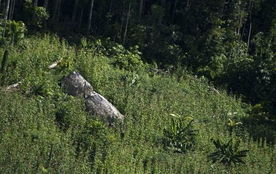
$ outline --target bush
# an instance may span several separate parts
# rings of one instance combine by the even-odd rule
[[[25,34],[25,33],[27,30],[24,23],[20,21],[8,20],[1,20],[0,23],[0,36],[1,34],[0,43],[2,45],[4,45],[8,43],[12,44],[17,43],[24,38]]]
[[[190,117],[186,117],[182,118],[178,116],[172,119],[171,118],[171,123],[168,127],[164,129],[164,135],[163,142],[166,149],[171,150],[174,152],[183,153],[184,153],[194,148],[196,141],[197,129],[196,131],[193,127],[193,119]],[[176,116],[173,113],[172,116]]]
[[[43,25],[48,18],[49,18],[49,14],[48,14],[46,9],[43,7],[37,7],[33,6],[33,5],[32,1],[28,0],[26,1],[25,2],[25,7],[24,5],[25,15],[25,20],[27,25],[33,28],[38,28],[38,29],[43,27]]]
[[[218,162],[228,166],[232,164],[236,165],[237,164],[241,164],[239,163],[245,164],[245,163],[242,158],[246,157],[247,153],[250,150],[239,150],[240,141],[233,142],[233,140],[231,139],[227,142],[225,143],[218,139],[219,140],[213,140],[212,138],[212,141],[216,148],[215,152],[212,152],[212,153],[208,155],[209,160],[210,160],[214,163]]]
[[[127,50],[121,45],[117,44],[109,50],[111,51],[109,52],[113,52],[112,59],[112,64],[119,67],[119,68],[129,70],[136,70],[144,66],[140,56],[141,54],[142,53],[138,51],[138,47],[133,47],[128,50]]]

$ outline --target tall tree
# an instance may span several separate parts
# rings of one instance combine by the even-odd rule
[[[84,12],[84,8],[81,8],[81,10],[78,22],[78,28],[80,29],[82,25],[83,14]]]
[[[92,16],[93,14],[94,0],[91,0],[90,7],[89,17],[88,21],[88,25],[87,32],[90,32],[91,30]]]
[[[13,17],[15,6],[15,0],[11,0],[10,4],[9,17],[7,18],[12,19],[13,19]]]
[[[132,3],[130,0],[127,14],[127,16],[125,28],[123,39],[123,44],[125,44],[128,30],[129,23],[131,12],[131,7]]]
[[[144,0],[140,0],[139,13],[139,23],[140,21],[142,16],[144,4]]]
[[[75,0],[74,2],[74,6],[71,20],[73,22],[75,22],[78,9],[78,4],[79,0]]]
[[[6,3],[5,11],[4,15],[4,19],[7,20],[9,17],[10,4],[10,0],[7,0]]]
[[[56,2],[54,8],[53,19],[52,19],[54,23],[58,22],[59,20],[60,15],[61,1],[63,0],[56,0]]]
[[[174,22],[177,9],[177,6],[178,0],[175,0],[174,2],[172,14],[172,22]]]
[[[109,7],[109,8],[108,12],[111,13],[112,12],[113,0],[110,0]]]
[[[247,44],[248,48],[249,48],[251,36],[252,30],[252,9],[253,5],[252,0],[250,0],[249,5],[249,29],[248,33]]]

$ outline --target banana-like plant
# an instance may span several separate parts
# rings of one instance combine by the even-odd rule
[[[170,150],[174,152],[180,153],[184,153],[190,150],[194,149],[195,144],[196,142],[196,138],[198,131],[194,129],[193,124],[193,118],[191,117],[181,117],[177,115],[173,114],[170,115],[174,117],[171,119],[171,123],[168,127],[164,129],[164,133],[163,142],[165,149]]]
[[[216,150],[208,155],[208,159],[212,161],[214,163],[219,162],[217,163],[221,163],[227,166],[239,164],[245,164],[243,158],[246,157],[249,150],[239,150],[240,141],[233,142],[233,139],[231,139],[227,142],[222,142],[222,141],[218,139],[216,140],[212,139],[211,141],[212,141],[216,148]]]

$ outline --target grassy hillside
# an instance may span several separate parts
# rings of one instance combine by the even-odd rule
[[[22,41],[19,45],[8,48],[9,52],[8,61],[5,71],[1,73],[0,110],[0,173],[81,173],[109,173],[113,174],[148,173],[155,174],[164,173],[242,173],[255,174],[276,172],[276,155],[275,146],[269,145],[263,140],[253,141],[242,124],[237,123],[247,116],[248,107],[238,99],[227,95],[224,91],[217,92],[203,79],[199,79],[180,70],[173,74],[152,72],[149,66],[142,63],[138,52],[134,48],[128,51],[118,45],[103,47],[99,40],[91,43],[83,39],[81,43],[82,47],[69,46],[65,41],[60,41],[57,37],[45,35],[41,38],[29,38]],[[113,103],[126,117],[124,124],[111,128],[86,113],[83,100],[64,94],[59,85],[60,79],[73,70],[77,70],[89,81],[96,91],[100,93]],[[211,139],[227,142],[231,139],[235,142],[240,141],[239,150],[249,150],[244,160],[245,164],[229,165],[217,162],[213,163],[207,156],[216,150]],[[182,142],[185,147],[178,148],[168,142],[169,137],[164,130],[170,131],[175,130],[176,134],[182,128],[187,128],[187,141],[176,136],[174,142]],[[19,91],[6,91],[4,87],[17,82],[22,83]],[[49,70],[48,67],[52,62],[63,59],[57,69]],[[4,49],[0,48],[0,55],[4,55]]]

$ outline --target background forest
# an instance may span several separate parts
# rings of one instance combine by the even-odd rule
[[[19,92],[9,93],[1,91],[0,96],[1,135],[0,142],[0,173],[89,173],[221,173],[274,173],[275,164],[276,120],[276,0],[271,0],[0,0],[0,52],[2,56],[0,70],[0,88],[19,82],[23,84]],[[93,87],[113,102],[128,118],[125,125],[120,125],[115,131],[99,121],[88,117],[80,100],[64,95],[58,84],[60,78],[73,70],[77,70],[92,83]],[[57,70],[49,71],[46,67],[53,62],[63,59]],[[17,111],[12,109],[14,104],[18,107]],[[243,168],[236,164],[247,164]],[[207,164],[200,164],[201,159]],[[118,159],[124,157],[123,163]],[[210,154],[214,150],[214,146],[218,150]],[[10,129],[4,126],[10,124]],[[79,165],[72,168],[72,164]],[[74,118],[79,114],[79,119]]]

